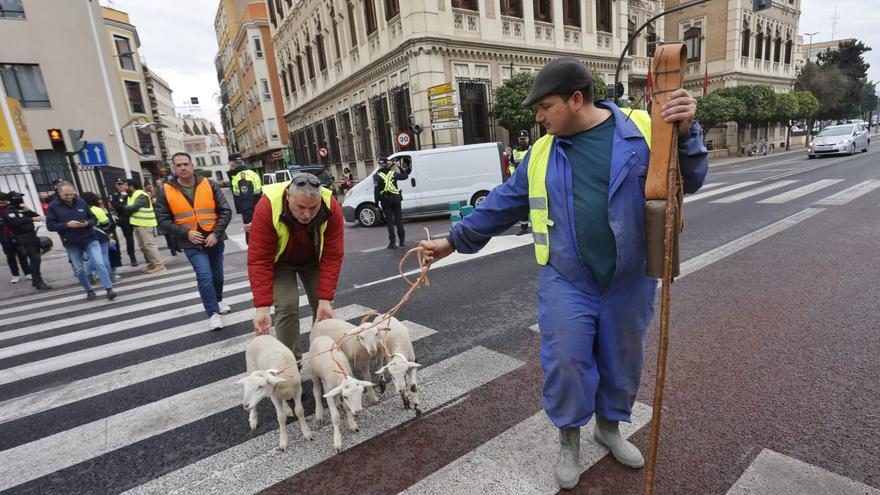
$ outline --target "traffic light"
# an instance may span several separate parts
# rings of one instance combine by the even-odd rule
[[[87,143],[86,141],[81,139],[84,133],[83,129],[68,129],[68,134],[70,141],[73,153],[78,153],[84,149]]]
[[[772,6],[772,0],[753,0],[753,11],[757,12],[760,11],[770,9]]]
[[[66,148],[62,132],[60,129],[48,129],[47,131],[53,150],[60,153],[66,153]]]

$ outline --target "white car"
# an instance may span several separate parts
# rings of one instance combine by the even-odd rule
[[[828,126],[813,137],[808,149],[808,157],[812,159],[819,155],[845,153],[851,155],[858,151],[867,152],[869,148],[870,142],[866,129],[860,124],[846,124],[842,125]]]

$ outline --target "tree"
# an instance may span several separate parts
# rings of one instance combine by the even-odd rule
[[[770,86],[762,85],[745,85],[728,88],[723,88],[714,92],[720,96],[733,98],[739,100],[743,106],[742,111],[738,112],[733,120],[738,125],[736,142],[737,156],[741,155],[740,143],[744,137],[744,129],[747,124],[766,124],[769,133],[769,123],[774,117],[776,94]]]
[[[785,149],[790,151],[790,136],[791,128],[794,124],[799,112],[798,106],[799,102],[798,97],[791,93],[781,93],[776,95],[773,120],[786,126],[786,144]]]
[[[535,76],[526,72],[521,72],[514,75],[495,90],[495,98],[492,115],[500,125],[506,129],[512,137],[518,130],[531,128],[535,121],[535,112],[533,107],[526,108],[521,105],[526,98],[534,82]]]
[[[813,119],[819,108],[819,101],[810,91],[796,91],[792,93],[798,99],[798,108],[797,119],[802,120],[807,120],[808,123],[806,133],[805,145],[809,144],[813,126]]]
[[[744,104],[735,97],[725,96],[716,91],[703,97],[697,99],[697,106],[696,119],[704,129],[707,129],[727,122],[739,120],[741,114],[746,112]]]
[[[802,91],[809,91],[817,98],[819,105],[816,116],[821,119],[835,119],[845,117],[847,112],[845,108],[846,91],[845,87],[849,84],[844,74],[839,68],[831,66],[822,66],[808,61],[802,68],[795,83],[795,89]]]
[[[594,100],[606,99],[607,94],[607,86],[601,74],[594,69],[590,69],[593,78],[594,94]]]
[[[856,39],[842,43],[835,49],[829,49],[817,56],[817,63],[806,63],[796,81],[796,89],[811,91],[819,101],[818,117],[822,119],[839,119],[853,117],[873,108],[871,103],[876,101],[875,85],[867,80],[867,71],[869,66],[864,59],[864,54],[872,49]]]

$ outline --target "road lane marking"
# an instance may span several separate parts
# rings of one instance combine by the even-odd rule
[[[797,180],[786,180],[777,182],[736,194],[728,196],[711,201],[711,203],[731,203],[754,196],[792,184],[798,182]]]
[[[242,251],[248,251],[248,246],[244,234],[240,234],[236,235],[228,235],[228,238],[234,242]]]
[[[229,356],[243,351],[253,335],[249,333],[180,352],[123,368],[110,371],[48,389],[0,402],[0,424],[23,417],[109,392],[171,373]],[[371,308],[355,304],[334,309],[337,318],[347,320],[359,317],[369,312]],[[308,334],[311,329],[311,317],[300,318],[301,334]],[[254,311],[247,312],[242,318],[253,317]],[[179,334],[169,333],[170,340],[177,338]],[[414,324],[407,322],[411,330]],[[121,353],[129,350],[120,350]]]
[[[705,191],[726,184],[726,182],[712,182],[714,183],[703,184],[705,185],[701,186],[700,191]]]
[[[815,202],[814,205],[844,205],[855,199],[880,187],[880,180],[866,180],[837,193],[822,199]]]
[[[758,201],[756,202],[759,204],[782,204],[807,195],[843,181],[843,179],[822,179],[817,181],[789,191]]]
[[[705,192],[685,196],[684,201],[687,203],[723,194],[727,192],[744,188],[759,183],[759,181],[745,181]]]
[[[379,251],[383,249],[386,249],[386,246],[377,246],[379,247],[375,247],[367,249],[360,251],[362,253],[369,253]]]
[[[544,411],[540,411],[416,483],[401,493],[406,495],[429,494],[457,494],[466,495],[482,493],[503,493],[527,495],[542,495],[555,493],[559,490],[554,477],[554,468],[557,455],[557,442],[547,440],[558,435],[558,430],[550,421]],[[595,423],[594,417],[581,431],[579,467],[581,474],[608,454],[608,450],[593,440],[592,433]],[[633,408],[631,423],[620,422],[621,435],[627,438],[650,422],[652,407],[636,402]]]
[[[880,495],[880,490],[818,467],[768,449],[763,449],[741,476],[726,493],[726,495],[791,495],[814,494],[854,495]]]
[[[302,439],[295,424],[288,424],[290,435],[290,447],[286,454],[277,452],[278,434],[276,429],[148,482],[125,493],[129,494],[176,493],[202,493],[251,494],[290,477],[335,455],[332,445],[332,430],[328,419],[325,425],[315,432],[315,441],[307,442]],[[421,405],[425,413],[525,365],[521,361],[482,347],[475,347],[419,371],[419,381]],[[380,405],[366,408],[358,423],[361,432],[353,433],[345,430],[343,434],[344,448],[351,448],[413,419],[413,411],[402,409],[400,402],[386,392],[385,398]],[[16,484],[25,482],[17,480],[29,477],[33,462],[20,454],[10,459],[20,464],[4,465]],[[246,416],[242,412],[241,427],[247,428]],[[0,490],[10,483],[0,477]],[[236,387],[234,391],[236,400],[240,400],[240,392]],[[46,456],[44,452],[34,450],[32,455]],[[38,468],[44,474],[48,469],[41,464]]]

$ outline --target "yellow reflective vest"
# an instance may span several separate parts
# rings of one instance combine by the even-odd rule
[[[285,192],[292,181],[290,181],[268,185],[263,188],[263,195],[269,199],[272,209],[272,214],[273,224],[278,237],[277,247],[274,261],[277,262],[281,257],[286,249],[290,234],[288,226],[281,220],[281,215],[285,207]],[[324,221],[320,226],[319,231],[319,245],[318,260],[320,261],[323,253],[324,239],[324,235],[327,227],[328,221]],[[331,208],[332,191],[321,186],[321,192],[323,201],[327,208]]]
[[[528,165],[528,182],[530,217],[535,247],[536,262],[541,265],[545,265],[549,262],[550,248],[549,227],[553,225],[553,221],[549,217],[546,178],[550,155],[554,140],[554,136],[548,134],[539,139],[532,147],[531,153]],[[626,108],[620,108],[621,112],[630,115],[631,120],[635,123],[650,148],[651,142],[651,122],[650,115],[645,111]]]
[[[262,183],[259,174],[251,170],[247,169],[233,175],[231,187],[233,194],[237,196],[240,194],[240,187],[239,182],[243,179],[253,183],[253,190],[254,194],[261,194],[262,188]]]
[[[105,210],[104,210],[98,206],[91,206],[90,209],[95,216],[97,220],[98,226],[109,222],[109,218]]]
[[[129,222],[132,226],[141,227],[156,227],[158,224],[155,215],[152,201],[148,194],[142,190],[139,189],[129,196],[127,202],[127,206],[132,206],[140,195],[146,196],[148,204],[148,207],[143,207],[132,213],[129,218]]]
[[[377,172],[378,176],[383,179],[384,183],[384,187],[380,194],[400,194],[400,190],[396,187],[393,181],[394,173],[393,169],[388,169],[388,172]]]

